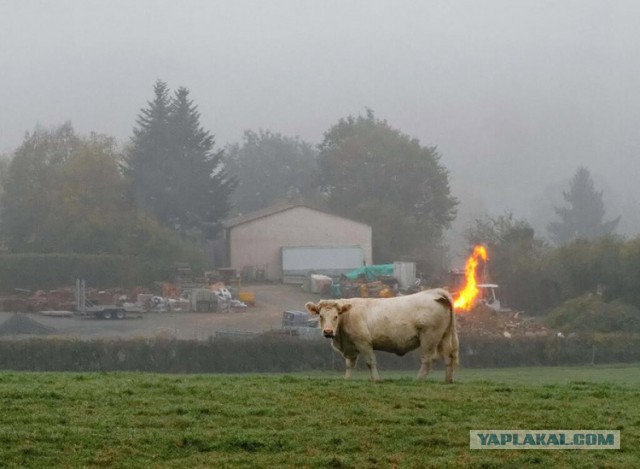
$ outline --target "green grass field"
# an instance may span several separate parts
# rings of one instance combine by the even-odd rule
[[[456,385],[441,384],[442,372],[433,374],[428,382],[415,382],[410,373],[383,373],[385,380],[376,384],[369,382],[361,371],[353,381],[345,382],[337,374],[255,375],[169,375],[126,373],[93,374],[0,372],[0,467],[331,467],[496,467],[500,466],[637,467],[640,460],[640,365],[612,367],[532,368],[485,370],[460,370]],[[469,450],[469,429],[620,429],[622,450]]]

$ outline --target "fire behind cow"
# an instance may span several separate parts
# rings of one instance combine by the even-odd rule
[[[321,329],[324,336],[332,339],[332,346],[344,356],[346,363],[346,371],[345,378],[350,378],[358,356],[363,355],[370,370],[372,380],[379,380],[374,349],[394,353],[401,356],[419,347],[421,348],[421,367],[417,376],[418,380],[426,378],[434,358],[442,357],[446,366],[445,382],[453,382],[453,368],[458,365],[458,339],[452,298],[445,289],[435,289],[420,292],[410,295],[391,298],[359,298],[328,300],[321,300],[316,304],[309,302],[305,305],[310,314],[319,315]]]

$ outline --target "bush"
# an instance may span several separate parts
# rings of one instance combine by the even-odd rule
[[[564,333],[581,332],[609,333],[614,332],[640,332],[640,310],[633,306],[618,301],[606,302],[598,295],[588,294],[577,298],[567,301],[547,315],[544,320],[551,327]]]

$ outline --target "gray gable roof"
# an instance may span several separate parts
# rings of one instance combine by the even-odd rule
[[[322,213],[330,215],[364,225],[369,226],[368,224],[354,220],[348,219],[344,217],[330,213],[330,212],[313,207],[306,204],[298,203],[281,203],[253,212],[242,215],[226,220],[222,225],[227,229],[229,229],[252,221],[271,216],[278,213],[301,207],[316,211]]]

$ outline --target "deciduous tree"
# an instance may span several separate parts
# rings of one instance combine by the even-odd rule
[[[339,214],[366,222],[373,227],[374,239],[374,256],[377,262],[386,262],[403,259],[425,260],[433,268],[443,260],[437,258],[441,252],[442,233],[454,218],[457,201],[450,193],[448,172],[442,164],[436,148],[422,146],[419,141],[393,128],[386,121],[378,120],[370,109],[366,116],[350,117],[341,120],[326,132],[320,150],[318,163],[322,186],[328,195],[330,207]]]
[[[485,245],[489,250],[488,273],[489,277],[484,281],[493,281],[500,285],[500,295],[503,302],[512,307],[538,311],[552,301],[548,296],[557,294],[555,287],[544,287],[541,273],[542,263],[547,250],[543,241],[535,237],[534,229],[524,220],[517,219],[509,212],[501,216],[477,219],[467,231],[465,235],[470,248],[477,244]]]
[[[39,129],[27,135],[23,143],[17,150],[3,177],[2,220],[3,235],[8,246],[16,251],[51,252],[118,252],[120,239],[126,220],[121,214],[126,210],[123,195],[123,181],[118,169],[118,152],[113,139],[93,134],[85,138],[76,135],[69,122],[51,131]]]
[[[233,209],[236,213],[244,213],[261,209],[281,200],[304,199],[314,199],[314,187],[313,174],[315,170],[317,152],[312,145],[297,138],[287,137],[269,130],[256,132],[247,129],[243,136],[242,142],[231,145],[227,148],[225,160],[230,173],[238,178],[238,186],[232,197]]]
[[[2,234],[6,245],[11,249],[19,251],[40,251],[55,250],[56,237],[52,235],[51,225],[56,222],[52,215],[56,208],[56,198],[61,182],[61,169],[73,153],[79,149],[81,143],[69,122],[51,131],[38,128],[32,133],[27,133],[21,146],[15,151],[14,156],[3,176],[2,182],[4,194],[1,202]]]
[[[3,197],[0,201],[1,231],[6,247],[15,252],[113,254],[135,255],[163,260],[179,255],[183,248],[177,236],[162,229],[154,219],[136,210],[125,194],[125,181],[119,169],[121,153],[113,138],[94,134],[86,137],[76,135],[69,122],[53,130],[38,129],[27,135],[2,176]]]

